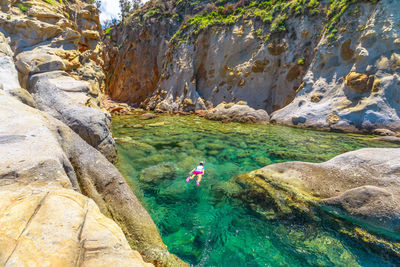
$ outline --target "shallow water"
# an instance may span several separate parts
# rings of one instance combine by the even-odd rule
[[[131,184],[133,189],[151,215],[170,251],[195,266],[384,266],[400,264],[399,260],[381,253],[374,252],[339,232],[336,225],[322,216],[320,221],[312,222],[268,220],[237,201],[215,194],[213,190],[221,183],[241,173],[247,172],[273,163],[297,160],[313,162],[323,162],[341,153],[365,147],[397,147],[393,144],[372,140],[373,136],[315,131],[278,126],[240,124],[234,123],[224,124],[193,116],[163,116],[143,122],[133,115],[113,118],[113,133],[116,138],[119,156],[118,167]],[[204,156],[206,172],[200,187],[196,187],[194,180],[189,183],[184,182],[189,173]]]

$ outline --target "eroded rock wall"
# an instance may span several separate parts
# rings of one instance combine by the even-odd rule
[[[347,2],[338,8],[338,1],[320,1],[315,10],[308,9],[310,5],[304,5],[302,14],[288,8],[285,14],[276,12],[271,22],[266,22],[254,15],[233,16],[232,21],[224,22],[228,17],[220,7],[216,11],[220,17],[212,23],[211,11],[207,11],[207,1],[202,1],[192,8],[191,1],[163,1],[159,6],[151,2],[124,24],[118,25],[107,38],[108,46],[107,51],[114,51],[105,61],[107,76],[106,89],[112,97],[145,108],[163,111],[186,111],[208,109],[224,102],[246,101],[250,107],[267,110],[274,122],[289,125],[355,131],[370,131],[377,128],[386,128],[398,131],[400,127],[398,89],[398,67],[399,41],[398,31],[400,2],[392,0]],[[273,29],[275,21],[285,15],[285,21],[279,24],[279,30]],[[192,25],[200,25],[200,30]]]
[[[391,0],[382,0],[375,5],[364,3],[353,7],[342,17],[338,26],[340,30],[335,41],[330,41],[325,35],[317,47],[317,53],[304,78],[304,87],[297,95],[294,101],[282,109],[272,114],[272,119],[279,123],[349,131],[370,130],[378,128],[387,128],[396,131],[400,131],[400,92],[399,81],[400,37],[399,33],[400,17],[400,2]]]
[[[15,88],[22,87],[28,90],[32,95],[37,104],[37,108],[50,113],[55,117],[63,121],[78,133],[83,139],[103,153],[111,161],[116,161],[116,153],[115,144],[110,133],[110,116],[101,110],[101,86],[105,75],[101,69],[102,61],[99,55],[101,51],[100,32],[101,28],[97,8],[82,1],[72,1],[68,2],[52,1],[30,0],[28,1],[5,1],[0,16],[0,26],[11,47],[10,51],[5,51],[10,57],[15,59],[20,84],[9,84],[5,86]],[[9,68],[8,63],[4,60],[4,66]],[[15,70],[11,73],[15,77]]]

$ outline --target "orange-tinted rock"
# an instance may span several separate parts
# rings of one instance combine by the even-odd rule
[[[338,115],[336,114],[330,114],[327,118],[327,120],[326,118],[328,124],[331,125],[329,124],[334,124],[338,123],[340,119]]]
[[[269,53],[272,55],[277,56],[283,53],[286,49],[287,48],[285,43],[277,44],[274,42],[273,42],[269,44],[267,48],[268,48]]]
[[[351,44],[351,40],[349,39],[342,43],[340,50],[340,54],[342,59],[347,61],[352,59],[355,51],[350,48]]]
[[[373,75],[362,74],[354,72],[350,72],[346,77],[345,80],[345,84],[351,88],[354,91],[358,93],[365,93],[369,92],[373,89],[375,80],[375,76]]]
[[[319,102],[321,100],[322,96],[322,94],[315,94],[311,96],[311,101],[314,102]]]

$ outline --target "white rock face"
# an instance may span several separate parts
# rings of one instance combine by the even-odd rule
[[[399,88],[400,78],[399,74],[400,66],[400,45],[395,41],[399,38],[400,10],[400,2],[391,0],[382,0],[375,6],[359,3],[359,16],[351,16],[354,9],[350,9],[342,18],[338,28],[345,27],[347,31],[339,33],[338,39],[328,46],[326,36],[321,40],[315,58],[303,79],[305,86],[289,105],[273,113],[271,117],[276,122],[290,125],[309,126],[318,128],[339,129],[349,131],[367,131],[379,128],[386,128],[396,131],[400,131],[400,93]],[[360,74],[356,77],[348,74],[352,72]],[[361,25],[365,25],[365,29],[359,29]]]

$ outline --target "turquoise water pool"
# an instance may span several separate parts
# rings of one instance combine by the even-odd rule
[[[373,136],[315,131],[278,126],[240,124],[234,123],[224,124],[193,116],[163,116],[145,121],[139,120],[137,116],[132,115],[113,118],[113,134],[117,141],[119,161],[117,166],[131,184],[133,189],[152,217],[170,251],[195,266],[391,266],[400,264],[399,259],[369,248],[342,233],[331,219],[321,216],[320,220],[311,222],[299,220],[268,220],[235,199],[231,199],[216,193],[215,189],[222,183],[239,174],[260,168],[266,165],[280,162],[298,160],[313,162],[323,162],[341,153],[365,147],[396,147],[392,144],[373,140]],[[204,157],[206,161],[206,172],[199,188],[194,181],[186,184],[185,179],[189,173]]]

